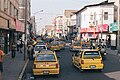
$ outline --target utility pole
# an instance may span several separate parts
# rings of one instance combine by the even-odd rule
[[[119,49],[120,45],[120,21],[119,23],[120,19],[120,0],[118,0],[118,29],[117,42],[117,49]]]
[[[24,27],[25,25],[24,34],[25,34],[24,39],[24,61],[26,57],[26,51],[27,39],[27,0],[25,0],[25,15],[24,13],[25,17],[25,23]]]
[[[101,33],[101,44],[102,42],[102,37],[103,25],[103,7],[102,9],[102,16],[101,20],[102,18],[101,23],[100,29]]]

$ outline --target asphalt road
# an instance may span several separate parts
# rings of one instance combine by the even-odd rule
[[[53,75],[45,76],[38,76],[34,79],[37,80],[120,80],[119,75],[120,77],[120,63],[118,57],[118,56],[110,54],[107,55],[107,59],[105,61],[104,59],[105,68],[104,66],[104,71],[102,72],[90,70],[84,71],[82,74],[77,68],[73,66],[71,60],[72,54],[76,53],[75,52],[71,52],[70,53],[69,48],[64,49],[66,50],[62,50],[59,52],[56,53],[60,56],[60,68],[61,70],[59,78],[57,78],[57,77]],[[28,65],[25,72],[27,76],[33,76],[31,75],[32,73],[32,63],[34,62],[30,61]]]

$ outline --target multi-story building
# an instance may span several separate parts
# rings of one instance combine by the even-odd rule
[[[54,22],[55,26],[54,24],[55,30],[54,29],[55,32],[55,36],[59,37],[60,38],[62,36],[63,32],[63,16],[59,16],[55,17],[54,21],[55,20]]]
[[[105,2],[102,2],[98,4],[94,4],[85,6],[77,12],[76,13],[77,17],[76,20],[76,22],[77,20],[76,25],[79,29],[79,40],[80,38],[89,39],[95,39],[95,38],[99,40],[100,42],[101,40],[104,41],[106,44],[106,40],[108,43],[108,39],[110,43],[110,37],[108,33],[109,33],[109,25],[115,21],[114,16],[114,2],[109,2],[109,4],[106,0]],[[116,40],[113,41],[116,42]]]
[[[0,44],[2,47],[5,53],[9,53],[8,52],[9,47],[7,46],[10,46],[11,43],[17,41],[15,40],[16,38],[16,31],[15,33],[16,29],[16,24],[17,22],[16,21],[18,18],[19,2],[19,0],[0,0],[0,35],[1,33],[0,38]]]
[[[73,16],[76,11],[77,13],[77,10],[66,10],[64,11],[63,22],[63,32],[65,35],[66,37],[70,32],[70,27],[72,23],[71,22],[72,18],[71,20],[71,16],[73,19],[72,15]],[[73,20],[72,22],[74,22]]]
[[[120,24],[119,26],[120,22],[120,17],[117,16],[120,16],[120,0],[108,0],[108,2],[114,2],[114,13],[115,23],[111,23],[110,29],[111,33],[111,40],[116,40],[116,42],[111,42],[111,44],[112,46],[117,46],[117,50],[118,48],[120,51]],[[117,40],[115,39],[117,36]],[[117,34],[117,35],[116,36],[116,34]],[[117,44],[118,45],[116,45],[116,44]]]
[[[21,24],[24,24],[24,28],[25,28],[27,28],[26,32],[27,32],[28,35],[30,31],[28,31],[29,27],[31,27],[30,22],[30,20],[31,16],[30,18],[31,14],[31,0],[19,0],[19,17],[18,15],[19,20],[23,23]],[[25,26],[25,17],[27,21],[26,26],[26,27]],[[27,2],[26,3],[26,1],[27,1]],[[27,5],[27,6],[26,7],[26,5]],[[27,13],[27,14],[26,15],[26,13]],[[23,37],[24,37],[24,36],[23,35]]]

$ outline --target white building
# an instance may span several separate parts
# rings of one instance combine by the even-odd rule
[[[56,18],[55,16],[54,23],[55,31],[54,29],[55,32],[55,36],[60,38],[62,36],[63,32],[63,16],[57,16]]]
[[[79,33],[78,38],[79,39],[83,37],[84,36],[80,34],[82,33],[86,33],[83,35],[88,37],[88,38],[92,37],[90,38],[94,38],[98,37],[98,39],[102,39],[101,38],[105,40],[105,42],[107,38],[107,34],[109,31],[109,27],[110,23],[113,23],[114,21],[114,4],[113,2],[107,3],[109,2],[101,2],[103,3],[89,5],[85,6],[77,12],[76,13],[77,18],[76,19],[76,27],[80,28],[78,29]],[[98,35],[95,33],[99,33]],[[102,33],[102,37],[101,35],[100,33]]]

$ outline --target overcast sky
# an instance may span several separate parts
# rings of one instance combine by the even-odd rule
[[[50,25],[52,22],[52,18],[53,20],[55,16],[63,14],[64,10],[78,10],[85,6],[89,4],[99,3],[103,1],[106,1],[104,0],[31,0],[31,5],[32,3],[31,9],[32,7],[32,13],[33,13],[43,10],[43,12],[40,12],[36,14],[31,14],[34,15],[35,15],[36,19],[37,27],[37,31],[39,31],[41,27],[44,27],[44,25]]]

